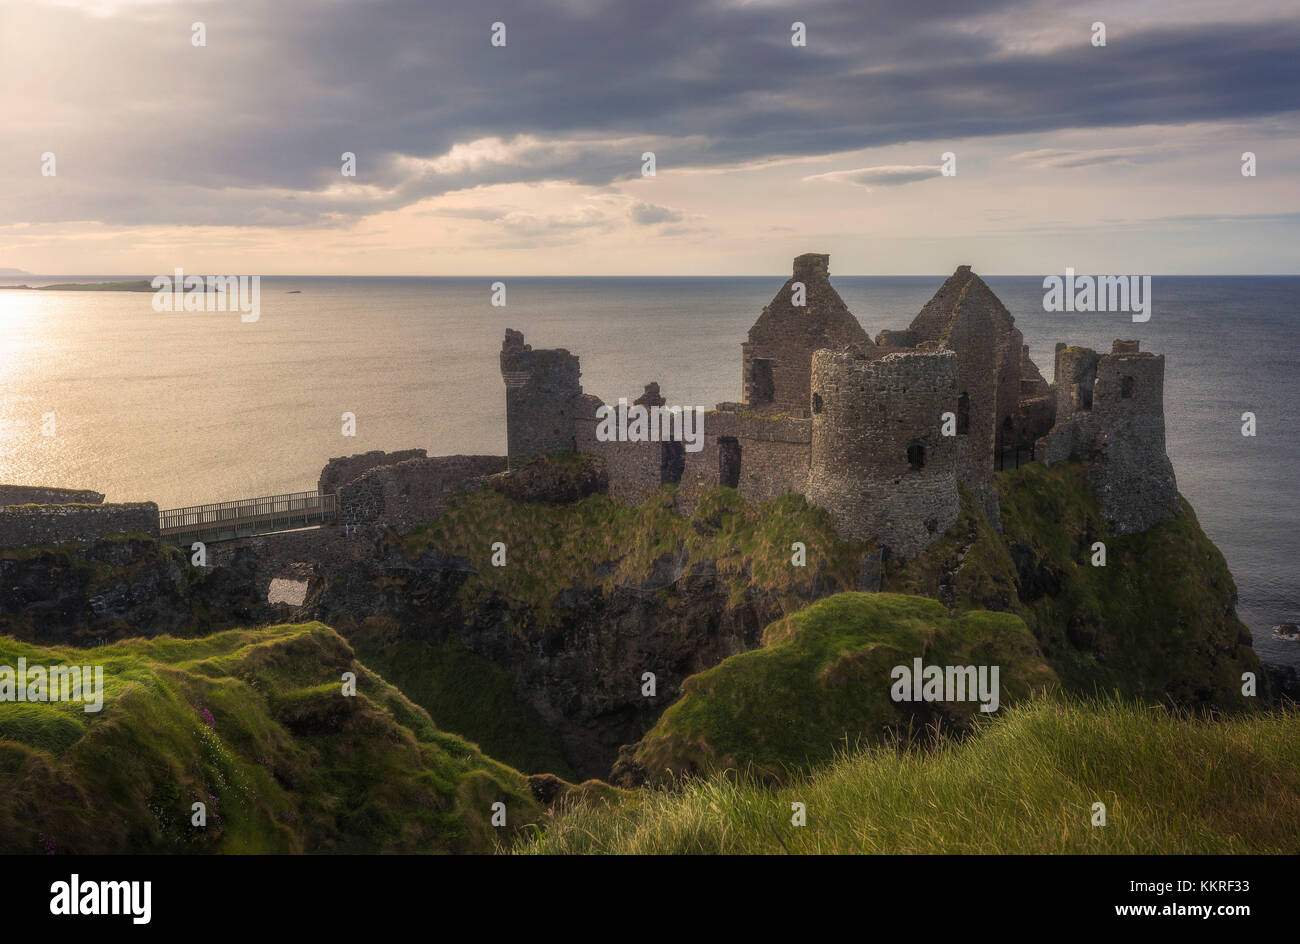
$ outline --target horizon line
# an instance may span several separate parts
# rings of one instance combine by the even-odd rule
[[[255,274],[260,278],[307,278],[330,279],[360,278],[383,279],[410,278],[464,279],[493,278],[656,278],[673,279],[692,278],[706,279],[729,278],[770,278],[779,276],[772,273],[756,273],[692,275],[630,273],[602,274],[553,274],[549,275],[527,274],[476,273],[463,275],[421,274],[382,274],[246,273],[250,277]],[[20,275],[0,276],[0,280],[11,281],[20,279],[79,278],[144,279],[155,277],[146,273],[24,273]],[[1251,273],[1205,273],[1201,272],[1123,273],[1127,275],[1146,275],[1153,278],[1186,277],[1227,278],[1300,277],[1300,271],[1295,272]],[[899,274],[879,273],[830,273],[829,278],[911,278],[948,277],[952,272]],[[971,268],[980,277],[1009,278],[1037,278],[1062,274],[1057,272],[1037,273],[1008,273],[979,271]],[[1076,271],[1076,275],[1094,275],[1089,271]],[[216,275],[216,272],[203,272],[202,276]]]

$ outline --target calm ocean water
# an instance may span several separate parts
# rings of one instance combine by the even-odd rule
[[[520,329],[535,347],[566,347],[581,356],[584,389],[607,400],[638,395],[646,381],[657,380],[670,403],[707,405],[740,398],[740,342],[786,276],[762,278],[509,278],[507,308],[489,306],[489,278],[264,278],[260,319],[247,325],[232,313],[155,313],[148,293],[0,292],[0,482],[95,488],[114,501],[151,500],[167,507],[311,489],[329,457],[376,449],[426,448],[430,454],[505,453],[504,392],[496,361],[505,327]],[[1240,611],[1266,661],[1300,664],[1300,645],[1271,638],[1272,624],[1300,621],[1300,519],[1296,486],[1300,447],[1300,277],[1156,277],[1151,321],[1134,325],[1126,314],[1044,313],[1040,277],[989,277],[987,281],[1010,309],[1048,380],[1057,339],[1107,350],[1113,337],[1141,338],[1144,350],[1166,353],[1166,404],[1169,448],[1181,489],[1228,560],[1240,588]],[[832,277],[836,287],[869,333],[905,325],[944,280],[938,277]],[[1247,409],[1258,415],[1258,436],[1242,437],[1240,416]],[[341,436],[343,412],[357,415],[355,438]],[[91,275],[12,282],[94,281]],[[55,436],[41,434],[46,413],[54,413]]]

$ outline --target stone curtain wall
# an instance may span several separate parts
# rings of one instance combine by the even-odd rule
[[[13,547],[34,544],[53,544],[74,541],[86,542],[111,534],[130,531],[142,531],[156,538],[159,534],[159,512],[155,502],[117,504],[35,504],[11,505],[0,509],[0,547]]]
[[[812,436],[812,421],[808,418],[756,413],[739,404],[729,403],[705,414],[705,441],[702,451],[685,454],[685,468],[677,492],[675,508],[683,514],[690,514],[702,496],[721,485],[721,459],[719,438],[734,438],[740,450],[737,490],[747,502],[759,504],[783,494],[803,494],[807,486]]]
[[[452,456],[409,459],[392,465],[373,468],[359,476],[338,491],[339,521],[341,525],[388,526],[400,531],[434,520],[443,512],[454,495],[484,485],[487,477],[507,470],[505,456]]]
[[[370,469],[416,458],[428,458],[425,449],[411,449],[389,453],[377,450],[345,457],[331,458],[322,471],[318,483],[318,490],[323,494],[336,493],[343,486],[351,482]]]
[[[34,504],[102,504],[105,495],[89,490],[80,490],[26,486],[0,485],[0,507],[11,505]]]
[[[957,519],[960,507],[956,478],[956,442],[940,433],[940,414],[951,407],[956,397],[956,356],[950,352],[892,354],[873,361],[822,350],[812,361],[813,392],[821,397],[822,409],[813,416],[812,459],[807,498],[832,513],[838,531],[849,540],[877,537],[893,556],[910,557],[938,539]],[[924,467],[913,469],[907,452],[915,444],[925,449]]]

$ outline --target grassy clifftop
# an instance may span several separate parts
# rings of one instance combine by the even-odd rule
[[[1300,833],[1300,716],[1295,711],[1209,722],[1123,702],[1082,703],[1045,700],[1024,703],[978,726],[972,737],[931,750],[869,749],[844,755],[825,768],[775,789],[732,772],[688,782],[676,791],[646,790],[623,802],[599,800],[576,804],[542,833],[518,843],[517,851],[528,853],[778,853],[1289,853]],[[794,803],[804,804],[806,826],[792,825]],[[1105,804],[1106,825],[1093,825],[1095,803]]]
[[[628,778],[663,782],[681,773],[700,774],[734,766],[770,779],[829,761],[839,749],[878,741],[888,733],[936,725],[965,729],[980,712],[974,691],[966,702],[894,701],[891,697],[891,669],[920,657],[925,665],[998,666],[1001,705],[1057,684],[1054,674],[1043,661],[1035,641],[1019,618],[1011,614],[974,611],[951,613],[935,600],[892,594],[843,593],[828,598],[766,628],[762,649],[737,655],[686,680],[681,697],[618,766]]]
[[[1250,644],[1250,633],[1235,615],[1236,587],[1222,554],[1203,532],[1190,505],[1141,534],[1119,535],[1112,533],[1089,486],[1084,464],[1066,462],[1049,468],[1036,463],[997,476],[1003,533],[997,534],[972,502],[964,501],[962,517],[943,539],[913,560],[886,569],[884,590],[933,596],[954,607],[1004,610],[1020,616],[1034,633],[1047,660],[1068,690],[1086,694],[1104,690],[1176,703],[1234,709],[1253,706],[1259,700],[1242,696],[1242,672],[1252,672],[1262,681],[1262,667]],[[1105,545],[1105,566],[1092,565],[1095,543]]]
[[[356,660],[349,645],[326,625],[308,624],[223,632],[200,639],[137,639],[91,650],[38,647],[0,636],[0,665],[99,665],[104,667],[105,697],[102,712],[86,713],[81,703],[0,703],[0,787],[7,800],[0,807],[0,849],[21,852],[356,852],[488,850],[501,832],[490,825],[492,803],[505,802],[509,828],[535,820],[539,808],[521,774],[486,757],[472,744],[437,729],[427,714]],[[207,826],[190,825],[195,801],[207,805]],[[344,672],[356,674],[356,696],[342,695]]]
[[[840,541],[827,513],[796,495],[781,496],[757,508],[749,505],[732,489],[721,488],[704,497],[689,518],[672,513],[674,490],[667,486],[640,505],[627,505],[606,495],[594,495],[564,506],[516,501],[488,488],[459,497],[436,522],[401,538],[401,552],[411,560],[431,550],[467,558],[474,571],[460,592],[466,605],[491,595],[532,610],[544,625],[552,613],[554,600],[568,588],[661,587],[666,597],[674,595],[673,581],[682,574],[708,572],[729,585],[735,603],[753,590],[771,590],[791,613],[815,594],[814,585],[852,589],[866,545]],[[791,545],[797,541],[806,545],[807,567],[791,567]],[[493,546],[498,541],[506,545],[507,566],[492,566]]]

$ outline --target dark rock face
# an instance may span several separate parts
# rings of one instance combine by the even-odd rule
[[[1018,574],[1017,594],[1022,602],[1031,603],[1046,596],[1055,596],[1060,593],[1064,574],[1060,569],[1048,565],[1035,554],[1032,548],[1022,542],[1018,542],[1009,548]]]
[[[0,633],[43,644],[92,645],[134,636],[152,636],[162,634],[193,635],[241,623],[268,622],[276,615],[276,609],[261,602],[247,576],[248,560],[209,573],[192,567],[183,553],[146,538],[108,539],[32,551],[11,552],[0,558]]]
[[[683,680],[731,655],[758,647],[763,627],[783,614],[776,598],[751,593],[737,606],[729,601],[731,590],[710,574],[676,574],[672,560],[664,559],[644,585],[622,586],[612,591],[573,586],[553,600],[553,612],[544,620],[527,608],[515,609],[492,595],[466,607],[458,594],[470,571],[468,561],[432,552],[410,563],[391,553],[382,568],[358,562],[327,579],[307,602],[312,616],[344,631],[378,615],[396,621],[403,636],[441,645],[454,635],[470,651],[514,672],[516,693],[558,733],[569,763],[581,777],[606,777],[621,745],[638,740],[678,696]],[[642,695],[647,671],[655,676],[655,695]],[[662,590],[672,582],[675,598],[671,603]]]

